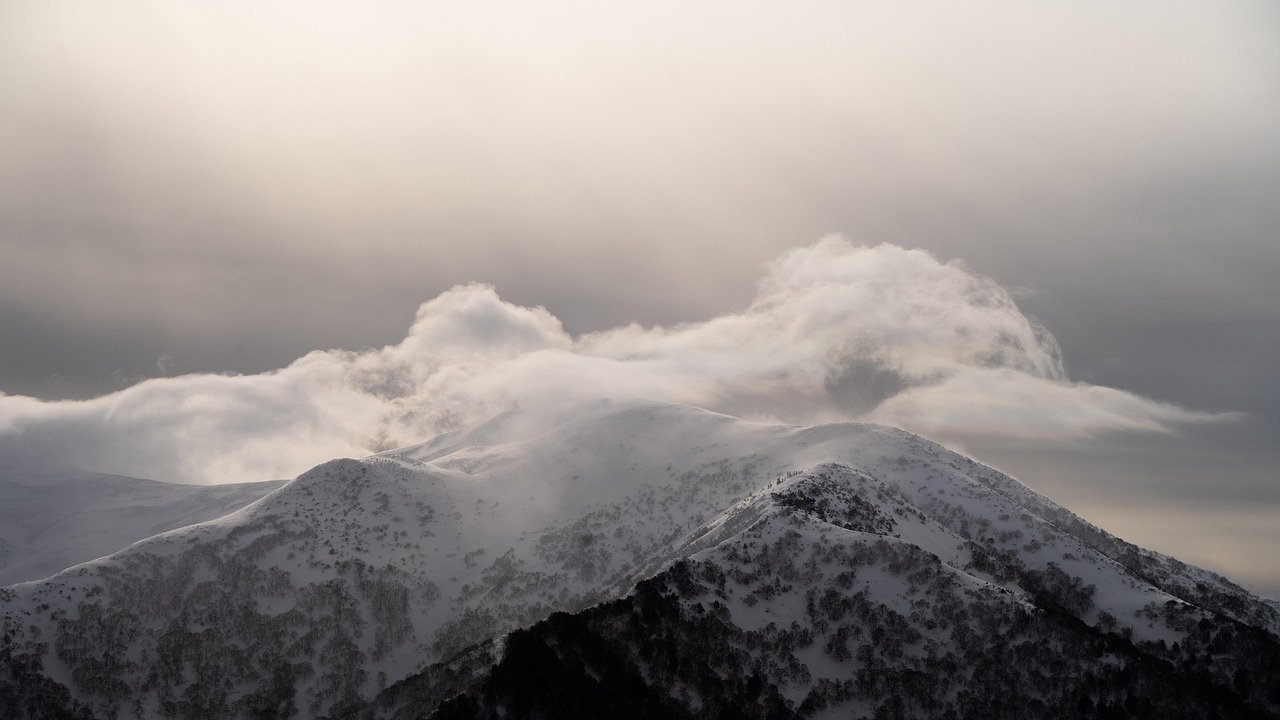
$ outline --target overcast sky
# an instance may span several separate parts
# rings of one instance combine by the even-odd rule
[[[975,454],[1121,536],[1220,571],[1264,594],[1280,595],[1280,396],[1280,7],[1267,0],[1022,3],[645,3],[29,2],[0,3],[0,392],[43,399],[109,399],[51,405],[11,396],[0,407],[0,450],[19,454],[77,445],[70,462],[187,483],[298,473],[313,460],[393,443],[526,397],[513,383],[546,383],[546,373],[595,378],[601,386],[796,422],[856,416],[896,423]],[[191,400],[192,415],[148,414],[188,398],[257,397],[274,381],[266,430],[217,415],[226,405]],[[203,376],[138,387],[143,378],[238,372],[241,385]],[[193,450],[192,416],[220,431]],[[178,456],[200,457],[223,475],[194,473]],[[466,384],[443,380],[439,368],[465,369]],[[268,450],[243,451],[258,435],[276,438]],[[362,410],[339,422],[326,413],[352,404]],[[458,403],[425,398],[443,386]]]

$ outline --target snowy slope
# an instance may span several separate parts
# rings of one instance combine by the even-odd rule
[[[752,423],[680,405],[595,403],[553,420],[509,413],[475,428],[360,461],[340,460],[320,465],[254,505],[213,521],[168,532],[39,583],[16,586],[0,597],[7,627],[28,651],[42,656],[46,674],[105,715],[115,711],[168,717],[341,714],[416,671],[559,611],[575,611],[617,597],[685,557],[703,561],[748,542],[774,543],[789,531],[776,518],[800,523],[809,544],[848,548],[851,535],[890,544],[914,558],[930,558],[954,584],[1016,606],[1045,606],[1148,642],[1186,640],[1188,620],[1220,614],[1274,633],[1280,626],[1276,610],[1218,576],[1121,542],[999,473],[898,429],[856,424],[798,427]],[[803,595],[777,587],[742,591],[788,602],[740,602],[733,617],[748,630],[803,607]],[[858,577],[868,596],[887,607],[909,601],[900,581],[877,560]],[[762,586],[796,559],[758,571]]]
[[[179,527],[209,520],[239,509],[283,485],[283,481],[203,486],[180,485],[74,470],[35,469],[27,467],[0,470],[0,587],[47,577],[74,565],[112,553],[137,541]]]
[[[571,614],[559,613],[505,638],[499,650],[484,649],[416,674],[344,717],[483,720],[511,717],[606,717],[616,720],[734,718],[944,718],[982,720],[999,717],[1073,720],[1098,717],[1184,719],[1280,717],[1274,682],[1280,663],[1280,638],[1176,601],[1145,619],[1163,616],[1177,625],[1178,643],[1135,640],[1124,626],[1088,626],[1066,606],[1093,602],[1069,584],[1030,600],[961,571],[892,532],[908,516],[846,494],[848,471],[829,466],[805,475],[775,498],[746,529],[643,582],[624,598]]]

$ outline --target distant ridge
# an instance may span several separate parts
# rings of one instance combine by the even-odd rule
[[[137,541],[167,531],[221,517],[255,501],[284,485],[286,481],[276,481],[199,486],[175,484],[69,469],[28,466],[0,468],[0,587],[45,578],[69,567],[113,553]]]

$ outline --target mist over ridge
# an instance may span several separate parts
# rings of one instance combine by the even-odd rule
[[[313,351],[280,370],[253,375],[198,374],[146,380],[124,390],[88,400],[51,402],[23,396],[0,396],[0,454],[10,460],[46,458],[98,471],[192,483],[217,483],[288,477],[333,456],[366,454],[413,443],[517,407],[532,412],[592,398],[646,399],[689,404],[745,418],[804,423],[849,419],[887,423],[927,435],[980,438],[1073,439],[1112,430],[1169,431],[1185,423],[1223,422],[1237,416],[1198,412],[1116,389],[1070,381],[1052,333],[1022,313],[1010,293],[958,260],[943,261],[925,251],[890,245],[865,246],[834,235],[785,253],[765,266],[754,301],[740,311],[670,327],[629,325],[573,337],[546,308],[520,306],[501,300],[498,287],[461,284],[422,304],[403,341],[377,349]]]

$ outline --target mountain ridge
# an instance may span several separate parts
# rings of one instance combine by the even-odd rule
[[[242,717],[291,711],[314,717],[378,711],[375,697],[417,673],[559,613],[582,613],[619,599],[680,563],[742,564],[744,576],[768,574],[726,554],[758,532],[796,532],[825,549],[862,544],[903,563],[933,563],[946,581],[1000,607],[1049,608],[1101,632],[1125,632],[1130,643],[1187,643],[1189,618],[1220,618],[1275,635],[1280,624],[1276,609],[1223,578],[1125,543],[1006,476],[904,431],[859,423],[804,427],[751,423],[693,408],[652,403],[595,403],[552,420],[510,413],[483,425],[368,458],[326,462],[234,514],[142,541],[120,553],[73,568],[46,581],[10,588],[1,599],[8,642],[40,660],[43,674],[104,715],[130,711],[163,717]],[[756,603],[735,608],[736,617],[750,618],[766,596],[787,594],[761,584]],[[894,610],[909,598],[865,595],[865,602]],[[900,586],[888,559],[886,569],[857,571]],[[797,690],[781,695],[797,708],[804,702]]]
[[[224,516],[255,501],[285,484],[286,480],[201,486],[185,485],[70,469],[26,464],[0,470],[0,587],[46,578],[76,564],[102,557],[157,534]]]

